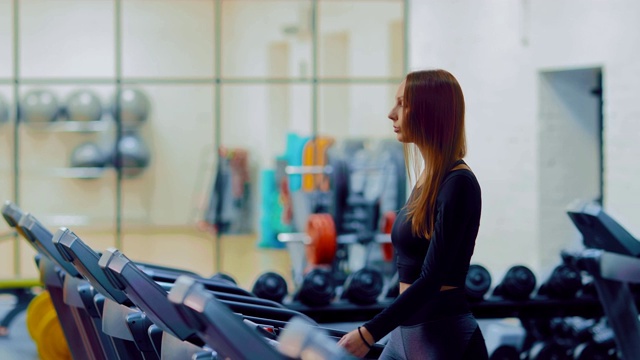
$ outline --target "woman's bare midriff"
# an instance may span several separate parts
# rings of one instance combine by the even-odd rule
[[[402,294],[411,284],[400,282],[399,285],[399,293]],[[458,287],[454,286],[443,285],[442,287],[441,285],[440,291],[444,291],[454,289]]]

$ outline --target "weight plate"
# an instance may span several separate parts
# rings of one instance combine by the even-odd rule
[[[71,359],[71,354],[55,310],[52,308],[40,318],[35,331],[35,340],[41,360],[60,360]]]
[[[306,247],[306,254],[308,265],[328,265],[332,264],[337,248],[337,236],[335,226],[333,220],[329,214],[311,214],[308,219],[307,224],[307,234],[311,240]]]
[[[31,337],[34,341],[36,340],[35,335],[38,324],[47,312],[54,308],[48,291],[43,291],[31,300],[26,310],[26,326],[29,333]]]
[[[383,220],[382,229],[382,233],[386,234],[390,234],[394,223],[396,218],[396,211],[389,211],[384,213]],[[392,262],[394,255],[394,249],[392,243],[381,243],[383,259],[388,262]]]

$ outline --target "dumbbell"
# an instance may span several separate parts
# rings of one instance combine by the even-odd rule
[[[257,297],[281,303],[288,293],[286,280],[281,275],[274,272],[267,272],[260,275],[256,280],[253,286],[252,291]]]
[[[618,359],[615,341],[615,335],[611,327],[607,324],[606,320],[603,319],[588,330],[590,334],[591,338],[587,341],[582,342],[573,349],[573,360],[582,360],[593,359],[597,360],[602,359]]]
[[[510,268],[507,272],[502,281],[494,290],[493,295],[500,296],[506,299],[513,300],[527,300],[536,286],[536,278],[532,271],[526,267],[521,265],[517,265]]]
[[[234,285],[237,285],[237,283],[235,279],[231,276],[230,275],[225,273],[219,272],[212,276],[210,279],[215,280],[220,280],[228,282]]]
[[[319,268],[315,268],[305,275],[300,289],[296,295],[296,300],[308,306],[324,306],[330,304],[335,295],[335,285],[332,273],[327,270]]]
[[[583,342],[588,341],[592,339],[592,330],[596,323],[595,319],[587,319],[579,317],[570,317],[568,318],[560,318],[552,319],[550,323],[551,330],[555,338],[561,338],[568,339],[577,344]]]
[[[582,282],[580,274],[577,269],[569,265],[561,264],[555,268],[545,283],[541,285],[538,291],[538,295],[544,295],[553,298],[566,299],[575,297],[576,293],[582,288]]]
[[[560,255],[564,264],[578,271],[580,281],[581,285],[577,291],[575,296],[579,298],[597,298],[598,294],[594,283],[590,276],[586,276],[583,278],[577,268],[578,260],[575,254],[566,251],[562,251]]]
[[[381,293],[383,288],[383,278],[381,273],[374,269],[364,268],[350,274],[345,281],[344,287],[343,298],[346,298],[349,302],[360,305],[368,305],[376,303],[378,297]]]
[[[491,284],[491,276],[487,269],[480,265],[476,264],[472,264],[469,268],[466,279],[465,284],[465,288],[466,294],[468,299],[472,301],[478,301],[483,300],[484,296],[490,288]]]
[[[584,360],[615,359],[615,344],[613,331],[607,326],[605,322],[598,322],[594,319],[577,317],[551,319],[551,330],[553,338],[565,346],[569,351],[570,359],[575,360]]]

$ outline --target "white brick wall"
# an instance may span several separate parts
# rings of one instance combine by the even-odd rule
[[[640,238],[640,182],[637,177],[640,172],[640,164],[637,157],[640,152],[640,101],[640,83],[636,80],[640,74],[640,64],[631,57],[612,59],[605,72],[605,128],[605,194],[606,204],[610,213],[628,229],[636,238]],[[628,46],[635,48],[636,53],[640,53],[640,45],[637,40],[628,39]],[[629,37],[636,35],[629,33]]]
[[[469,145],[469,162],[476,172],[483,188],[484,203],[482,225],[474,261],[486,264],[495,276],[500,277],[512,263],[521,263],[531,266],[539,274],[548,272],[550,258],[543,261],[543,255],[548,249],[541,242],[540,220],[538,148],[539,112],[538,75],[540,71],[602,66],[604,75],[605,167],[605,207],[635,235],[640,236],[640,183],[634,178],[640,171],[636,156],[640,150],[640,101],[639,66],[636,58],[640,53],[640,28],[637,24],[640,4],[632,0],[608,1],[484,1],[412,0],[410,4],[410,65],[412,69],[441,67],[450,70],[460,81],[466,96]]]

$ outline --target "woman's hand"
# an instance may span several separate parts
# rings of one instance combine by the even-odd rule
[[[358,328],[346,334],[339,340],[338,345],[343,347],[346,351],[359,358],[363,357],[368,353],[370,349],[368,344],[374,345],[374,340],[372,335],[368,331],[365,327],[360,327],[361,334],[367,342],[366,344],[359,333]]]

